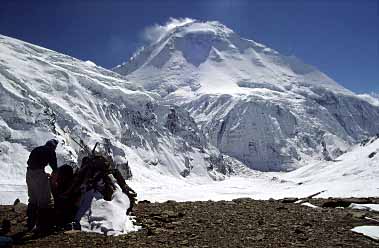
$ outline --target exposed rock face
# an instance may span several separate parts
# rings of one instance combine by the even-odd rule
[[[311,157],[328,160],[332,160],[340,155],[347,149],[349,144],[359,141],[368,136],[374,135],[379,129],[379,115],[379,108],[372,105],[356,97],[335,94],[321,91],[320,95],[305,96],[292,94],[288,95],[278,94],[273,100],[261,95],[253,95],[244,97],[228,95],[215,96],[211,95],[204,95],[184,104],[201,126],[209,139],[215,145],[224,153],[237,158],[253,168],[261,170],[284,170],[294,168],[304,160]]]

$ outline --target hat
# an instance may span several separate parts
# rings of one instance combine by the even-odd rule
[[[59,142],[57,141],[59,140],[54,139],[50,139],[52,140],[47,141],[45,145],[51,147],[55,149],[57,146]]]

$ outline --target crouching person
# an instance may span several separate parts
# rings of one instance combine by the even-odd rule
[[[119,185],[121,189],[128,197],[130,201],[130,205],[125,214],[130,214],[135,204],[137,195],[134,190],[127,185],[122,175],[118,169],[114,167],[114,163],[111,157],[106,155],[93,153],[87,156],[83,157],[79,171],[75,175],[71,187],[61,196],[66,199],[71,199],[79,194],[81,195],[81,199],[78,212],[75,218],[78,223],[81,217],[90,206],[92,198],[91,196],[91,192],[97,192],[101,194],[103,199],[111,202],[113,194],[116,189],[115,182]]]
[[[29,201],[28,199],[27,218],[27,227],[29,231],[33,229],[40,232],[47,232],[51,226],[50,221],[51,221],[50,217],[52,213],[53,201],[49,180],[49,176],[44,169],[49,164],[54,173],[57,169],[57,160],[55,151],[58,144],[57,140],[53,139],[46,142],[45,146],[40,146],[32,150],[32,151],[27,162],[28,166],[27,168],[26,179]]]

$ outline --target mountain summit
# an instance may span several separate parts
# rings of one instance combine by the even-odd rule
[[[219,22],[206,22],[194,21],[172,29],[168,33],[151,45],[142,49],[131,58],[128,62],[113,69],[115,71],[142,85],[148,90],[157,92],[164,96],[179,89],[186,89],[191,92],[206,93],[251,93],[249,89],[262,88],[274,89],[280,91],[285,91],[293,87],[304,85],[320,86],[342,92],[350,93],[327,76],[313,67],[305,64],[293,56],[283,56],[274,50],[256,42],[242,38],[230,29]]]
[[[218,22],[207,22],[193,21],[172,29],[155,42],[139,51],[127,62],[113,69],[131,81],[143,86],[147,90],[158,93],[171,104],[185,106],[210,141],[224,153],[234,157],[255,169],[264,170],[289,170],[297,167],[312,159],[332,160],[347,150],[350,145],[366,137],[374,135],[379,129],[379,107],[365,98],[357,95],[341,86],[317,69],[292,56],[284,56],[274,50],[256,42],[242,38],[230,29]]]

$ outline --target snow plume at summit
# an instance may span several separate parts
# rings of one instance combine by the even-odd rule
[[[177,27],[183,26],[190,23],[194,22],[196,20],[189,18],[175,18],[171,17],[168,22],[167,22],[163,25],[157,24],[148,27],[144,29],[143,34],[143,39],[150,43],[156,42],[158,41],[171,31]]]

